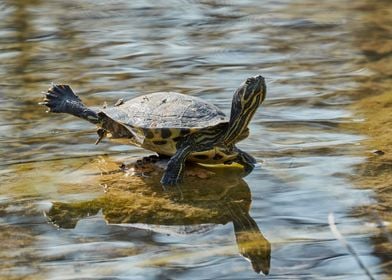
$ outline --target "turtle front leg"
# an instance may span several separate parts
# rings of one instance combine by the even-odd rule
[[[172,186],[179,184],[182,180],[184,172],[186,159],[191,152],[193,151],[192,146],[189,146],[181,145],[182,147],[178,149],[176,153],[172,156],[167,165],[167,167],[161,180],[161,184],[165,187]]]
[[[252,172],[257,162],[255,158],[249,154],[243,151],[236,147],[235,146],[235,150],[238,154],[237,158],[234,161],[242,165],[244,169],[245,175],[246,176]]]
[[[221,139],[224,132],[222,128],[226,128],[226,124],[219,126],[215,127],[215,129],[207,128],[204,130],[202,130],[198,133],[191,134],[185,137],[182,141],[178,142],[176,147],[177,149],[176,153],[172,156],[168,163],[166,170],[161,180],[161,184],[165,187],[166,186],[171,186],[179,184],[182,180],[185,166],[185,162],[188,156],[193,152],[205,151],[210,149]]]

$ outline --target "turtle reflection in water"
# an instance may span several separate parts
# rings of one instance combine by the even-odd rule
[[[231,114],[229,120],[219,108],[199,98],[172,92],[161,92],[144,95],[125,102],[118,102],[115,107],[96,110],[86,107],[68,85],[54,85],[48,91],[44,100],[41,104],[47,106],[50,112],[59,113],[67,113],[84,119],[98,126],[99,141],[105,136],[115,139],[122,139],[129,143],[155,152],[160,155],[169,156],[170,160],[161,180],[163,186],[176,185],[182,181],[186,160],[210,164],[227,164],[235,162],[243,166],[245,174],[249,174],[254,168],[256,161],[252,156],[236,147],[235,144],[247,137],[249,133],[248,124],[266,95],[266,86],[263,76],[249,77],[235,92],[232,101]]]
[[[240,176],[241,170],[240,166],[204,168],[194,164],[188,166],[183,184],[179,190],[182,194],[179,200],[178,190],[166,191],[162,190],[159,179],[163,172],[163,168],[159,165],[163,160],[156,163],[144,163],[140,168],[133,165],[126,172],[118,170],[118,166],[112,162],[102,161],[102,174],[94,175],[95,180],[99,180],[101,185],[106,186],[105,194],[92,200],[77,202],[54,202],[47,215],[51,222],[62,228],[74,228],[79,220],[90,215],[93,215],[101,211],[108,224],[126,224],[131,227],[148,229],[159,233],[163,228],[166,233],[176,233],[175,228],[186,234],[190,234],[201,231],[206,228],[211,229],[213,224],[224,224],[232,222],[239,251],[244,257],[250,261],[254,270],[258,273],[268,274],[270,263],[270,244],[260,231],[255,221],[250,217],[249,212],[251,201],[251,195],[248,185]],[[143,176],[131,175],[135,173],[143,173]]]

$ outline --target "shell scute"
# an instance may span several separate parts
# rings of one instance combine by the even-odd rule
[[[207,102],[200,98],[172,92],[158,92],[134,98],[115,107],[102,109],[103,113],[114,121],[120,123],[137,135],[137,141],[142,142],[146,139],[156,141],[171,140],[175,142],[180,140],[181,138],[202,128],[211,127],[221,123],[228,122],[225,114],[216,106]]]

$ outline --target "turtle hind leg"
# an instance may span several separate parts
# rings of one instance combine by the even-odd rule
[[[82,103],[80,99],[72,90],[68,85],[52,85],[48,90],[45,97],[44,102],[39,103],[48,107],[50,112],[59,113],[69,113],[69,104],[77,104]]]
[[[236,162],[243,166],[245,175],[246,176],[253,171],[254,168],[257,162],[255,158],[249,154],[243,151],[236,147],[235,146],[235,150],[238,154],[237,158],[233,161]]]
[[[44,105],[49,108],[48,112],[61,113],[67,113],[78,117],[86,120],[95,124],[99,123],[99,118],[96,112],[88,108],[82,103],[80,99],[73,91],[68,85],[53,85],[47,92],[43,102],[40,102],[40,105]]]

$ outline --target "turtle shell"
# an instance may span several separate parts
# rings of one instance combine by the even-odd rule
[[[156,128],[202,128],[216,125],[217,124],[226,121],[226,116],[219,108],[214,105],[207,102],[200,98],[173,92],[158,92],[151,94],[140,96],[125,102],[118,106],[109,108],[102,110],[109,117],[118,122],[136,127],[151,129]]]
[[[140,146],[144,148],[164,154],[172,155],[175,152],[177,140],[188,134],[193,133],[203,128],[213,127],[219,125],[224,125],[228,122],[226,115],[216,106],[207,102],[200,98],[173,92],[158,92],[137,97],[114,107],[102,109],[102,113],[113,121],[126,127],[134,135],[133,144]]]

